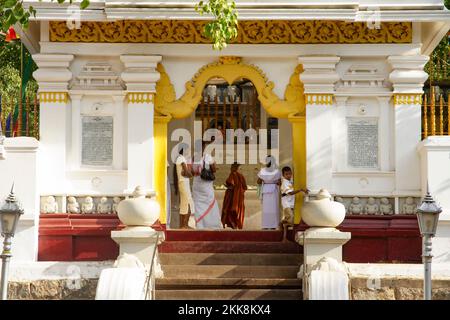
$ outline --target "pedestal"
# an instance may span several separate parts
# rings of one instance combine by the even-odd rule
[[[156,250],[155,246],[164,241],[164,232],[154,230],[150,227],[128,227],[122,230],[111,232],[111,237],[120,247],[120,254],[127,253],[136,256],[140,261],[146,265],[150,265],[152,260],[154,250]],[[154,256],[157,260],[157,251]]]
[[[339,262],[342,262],[342,246],[351,239],[351,232],[342,232],[334,228],[318,227],[316,228],[310,228],[303,232],[298,232],[296,235],[296,241],[304,247],[304,270],[308,273],[313,265],[321,259],[325,257],[332,258]]]

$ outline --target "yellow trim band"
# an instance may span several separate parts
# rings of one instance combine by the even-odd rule
[[[306,104],[319,105],[332,105],[333,103],[333,94],[305,94]]]
[[[127,98],[130,103],[152,103],[154,100],[153,95],[154,97],[154,93],[142,92],[133,92],[127,94]]]
[[[394,104],[397,105],[413,105],[417,104],[421,105],[422,103],[422,94],[395,94],[394,97]]]
[[[68,93],[66,92],[39,92],[39,95],[38,93],[40,103],[67,103],[68,101]]]

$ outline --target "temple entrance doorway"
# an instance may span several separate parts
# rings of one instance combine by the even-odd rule
[[[284,149],[292,150],[290,123],[286,120],[272,117],[262,108],[255,85],[249,79],[240,78],[230,84],[223,78],[216,77],[208,80],[203,90],[201,99],[194,113],[189,118],[174,121],[169,127],[168,139],[171,139],[173,131],[181,127],[189,128],[191,132],[200,131],[203,140],[212,140],[215,146],[211,154],[215,160],[217,169],[214,182],[214,196],[218,205],[219,217],[221,217],[227,185],[226,181],[230,174],[232,163],[240,163],[239,172],[245,179],[247,190],[244,194],[244,203],[245,209],[243,226],[242,230],[261,230],[262,211],[260,197],[257,185],[258,173],[262,166],[267,155],[273,155],[278,161],[278,165],[289,162],[291,157],[285,151],[281,160],[280,157],[279,143],[280,139],[279,122],[285,124],[282,134],[290,138],[285,139]],[[177,229],[179,225],[179,197],[173,193],[173,179],[174,171],[172,168],[169,172],[169,178],[172,183],[171,194],[171,206],[170,229]],[[194,157],[195,138],[193,138],[191,155]],[[192,195],[196,204],[199,200],[195,199],[196,193],[192,189]],[[202,212],[196,212],[197,220],[202,216]],[[174,142],[169,142],[169,147],[175,147]],[[230,228],[222,229],[213,230],[234,230]],[[178,121],[185,124],[177,124]],[[207,214],[215,214],[211,212]]]

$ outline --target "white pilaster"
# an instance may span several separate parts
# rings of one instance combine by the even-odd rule
[[[304,72],[299,76],[304,85],[305,98],[306,102],[306,127],[307,161],[307,185],[313,192],[323,188],[332,190],[332,166],[333,162],[332,143],[333,107],[333,97],[335,90],[335,83],[339,80],[339,76],[336,70],[336,64],[339,62],[340,58],[336,56],[303,56],[299,58],[299,63],[303,64]]]
[[[71,165],[72,169],[78,169],[81,161],[80,153],[79,142],[81,136],[80,123],[79,119],[81,110],[81,103],[82,95],[78,94],[70,94],[71,104],[71,157],[72,161]]]
[[[393,84],[394,109],[395,161],[395,176],[396,194],[402,194],[420,190],[420,163],[416,148],[421,139],[421,105],[423,90],[423,85],[429,75],[422,70],[428,60],[428,56],[416,55],[418,56],[392,56],[388,57],[388,61],[391,65],[393,69],[388,78]]]
[[[69,116],[68,84],[72,77],[72,73],[69,69],[69,66],[74,57],[73,55],[53,54],[35,54],[33,58],[39,69],[32,74],[37,81],[39,86],[40,114],[40,141],[42,149],[42,155],[39,159],[39,168],[44,179],[42,179],[41,193],[60,193],[65,189],[66,153],[67,144],[68,140],[66,126],[67,128]]]
[[[391,171],[390,155],[393,154],[390,149],[391,141],[393,137],[393,126],[391,126],[391,110],[389,100],[390,102],[391,97],[387,96],[378,96],[377,98],[379,105],[380,110],[379,119],[379,154],[380,160],[379,162],[381,171],[386,172]]]
[[[163,58],[159,56],[126,55],[121,55],[120,58],[125,65],[125,69],[120,76],[126,85],[128,106],[127,114],[128,130],[127,134],[128,150],[128,191],[132,191],[138,184],[149,192],[153,192],[153,125],[154,107],[153,100],[156,83],[159,79],[159,74],[156,70],[157,63]]]

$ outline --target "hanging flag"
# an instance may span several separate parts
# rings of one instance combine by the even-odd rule
[[[20,136],[26,126],[27,117],[25,108],[26,104],[26,88],[28,83],[31,78],[32,74],[32,59],[31,55],[27,55],[22,42],[21,45],[21,98],[21,119],[19,119],[19,103],[15,107],[13,114],[12,120],[13,124],[12,132],[12,136]]]

